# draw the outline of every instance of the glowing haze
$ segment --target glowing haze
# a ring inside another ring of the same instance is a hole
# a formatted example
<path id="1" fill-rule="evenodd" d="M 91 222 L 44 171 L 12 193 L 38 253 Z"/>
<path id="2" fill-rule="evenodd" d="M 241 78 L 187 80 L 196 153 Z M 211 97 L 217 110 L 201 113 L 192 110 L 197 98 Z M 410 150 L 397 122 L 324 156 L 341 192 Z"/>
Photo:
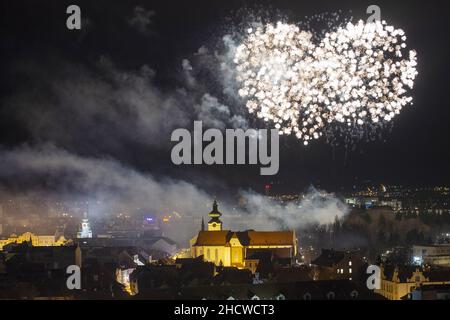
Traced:
<path id="1" fill-rule="evenodd" d="M 295 134 L 306 146 L 311 140 L 320 138 L 328 125 L 338 123 L 346 126 L 350 129 L 365 126 L 375 126 L 392 120 L 404 106 L 412 103 L 412 97 L 408 95 L 408 90 L 413 88 L 417 64 L 416 51 L 407 49 L 405 31 L 387 25 L 385 21 L 369 23 L 360 22 L 356 24 L 349 23 L 333 32 L 326 33 L 320 43 L 316 44 L 311 33 L 291 24 L 279 22 L 275 25 L 269 24 L 247 29 L 247 38 L 237 47 L 234 59 L 237 72 L 236 79 L 240 85 L 239 94 L 245 101 L 249 112 L 268 122 L 273 122 L 281 134 Z"/>

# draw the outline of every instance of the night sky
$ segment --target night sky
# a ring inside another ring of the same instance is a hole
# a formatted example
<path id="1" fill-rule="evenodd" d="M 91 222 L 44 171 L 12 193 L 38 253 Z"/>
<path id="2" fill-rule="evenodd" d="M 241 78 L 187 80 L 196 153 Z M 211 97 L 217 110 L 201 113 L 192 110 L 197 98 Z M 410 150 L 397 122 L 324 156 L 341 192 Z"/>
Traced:
<path id="1" fill-rule="evenodd" d="M 125 167 L 162 179 L 178 179 L 192 182 L 203 189 L 214 188 L 221 191 L 243 187 L 262 192 L 265 182 L 280 184 L 279 191 L 299 190 L 311 184 L 336 191 L 366 180 L 381 183 L 423 185 L 450 184 L 449 109 L 450 57 L 449 30 L 450 7 L 448 1 L 378 1 L 383 20 L 406 31 L 408 47 L 418 52 L 418 74 L 412 94 L 415 105 L 405 107 L 400 115 L 394 119 L 392 130 L 384 133 L 382 139 L 350 145 L 330 146 L 323 139 L 306 146 L 291 136 L 280 140 L 280 172 L 275 177 L 260 177 L 259 166 L 174 166 L 170 160 L 170 131 L 180 124 L 191 130 L 196 115 L 189 109 L 199 104 L 205 94 L 216 98 L 218 103 L 229 107 L 230 111 L 248 117 L 242 105 L 224 95 L 213 57 L 214 50 L 221 54 L 221 40 L 224 35 L 239 29 L 249 13 L 265 15 L 265 19 L 276 19 L 280 16 L 293 23 L 303 20 L 305 16 L 340 10 L 341 16 L 366 19 L 366 9 L 371 1 L 257 1 L 157 1 L 17 1 L 2 1 L 0 12 L 1 29 L 0 142 L 0 167 L 3 161 L 20 161 L 20 155 L 12 159 L 11 153 L 26 149 L 29 154 L 51 147 L 81 158 L 112 160 Z M 0 171 L 1 190 L 15 190 L 35 186 L 59 190 L 65 188 L 58 174 L 49 178 L 47 173 L 31 171 L 16 172 L 23 167 L 10 165 Z M 82 30 L 67 31 L 65 9 L 70 4 L 79 4 L 82 12 Z M 196 81 L 194 88 L 188 84 L 182 65 L 183 59 L 188 59 L 192 64 Z M 196 54 L 201 47 L 207 48 L 211 59 L 205 62 Z M 143 20 L 132 20 L 138 14 Z M 138 122 L 143 115 L 150 118 Z M 249 118 L 249 123 L 258 123 Z"/>

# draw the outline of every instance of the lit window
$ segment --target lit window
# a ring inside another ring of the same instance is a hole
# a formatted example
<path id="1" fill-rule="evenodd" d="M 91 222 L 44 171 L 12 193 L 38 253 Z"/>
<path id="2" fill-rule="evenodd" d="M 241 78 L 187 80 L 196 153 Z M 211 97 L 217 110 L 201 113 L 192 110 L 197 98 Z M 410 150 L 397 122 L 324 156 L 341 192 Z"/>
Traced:
<path id="1" fill-rule="evenodd" d="M 351 266 L 352 266 L 352 261 L 349 261 L 348 265 Z"/>
<path id="2" fill-rule="evenodd" d="M 341 274 L 345 273 L 344 272 L 344 269 L 341 269 Z"/>
<path id="3" fill-rule="evenodd" d="M 352 268 L 349 268 L 349 272 L 351 275 L 352 272 Z"/>

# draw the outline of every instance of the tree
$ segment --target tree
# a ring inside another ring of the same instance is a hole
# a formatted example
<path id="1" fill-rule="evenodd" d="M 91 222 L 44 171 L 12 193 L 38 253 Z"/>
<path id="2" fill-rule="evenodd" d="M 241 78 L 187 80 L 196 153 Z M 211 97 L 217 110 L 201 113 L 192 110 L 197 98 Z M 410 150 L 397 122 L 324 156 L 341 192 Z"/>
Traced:
<path id="1" fill-rule="evenodd" d="M 385 215 L 380 215 L 379 218 L 379 222 L 378 220 L 379 227 L 380 227 L 384 228 L 386 225 L 386 220 L 384 216 Z"/>
<path id="2" fill-rule="evenodd" d="M 361 216 L 361 217 L 366 223 L 367 224 L 371 224 L 372 222 L 372 220 L 368 212 L 366 210 Z"/>
<path id="3" fill-rule="evenodd" d="M 379 230 L 377 234 L 377 236 L 376 240 L 378 244 L 378 246 L 383 247 L 383 248 L 386 247 L 386 236 L 384 232 L 385 231 Z"/>
<path id="4" fill-rule="evenodd" d="M 394 232 L 390 234 L 387 242 L 388 242 L 389 247 L 394 247 L 399 245 L 400 243 L 400 237 L 398 233 Z"/>
<path id="5" fill-rule="evenodd" d="M 423 233 L 418 231 L 417 229 L 413 229 L 406 233 L 406 243 L 411 245 L 414 244 L 423 244 L 425 239 L 423 238 L 425 238 Z"/>

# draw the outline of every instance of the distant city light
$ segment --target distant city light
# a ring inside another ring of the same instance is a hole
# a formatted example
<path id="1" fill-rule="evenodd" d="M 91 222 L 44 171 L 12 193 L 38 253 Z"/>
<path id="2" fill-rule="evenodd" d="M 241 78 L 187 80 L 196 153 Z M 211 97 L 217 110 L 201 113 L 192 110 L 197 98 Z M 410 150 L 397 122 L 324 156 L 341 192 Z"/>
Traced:
<path id="1" fill-rule="evenodd" d="M 422 258 L 417 256 L 414 256 L 413 259 L 414 264 L 421 265 L 423 262 Z"/>

